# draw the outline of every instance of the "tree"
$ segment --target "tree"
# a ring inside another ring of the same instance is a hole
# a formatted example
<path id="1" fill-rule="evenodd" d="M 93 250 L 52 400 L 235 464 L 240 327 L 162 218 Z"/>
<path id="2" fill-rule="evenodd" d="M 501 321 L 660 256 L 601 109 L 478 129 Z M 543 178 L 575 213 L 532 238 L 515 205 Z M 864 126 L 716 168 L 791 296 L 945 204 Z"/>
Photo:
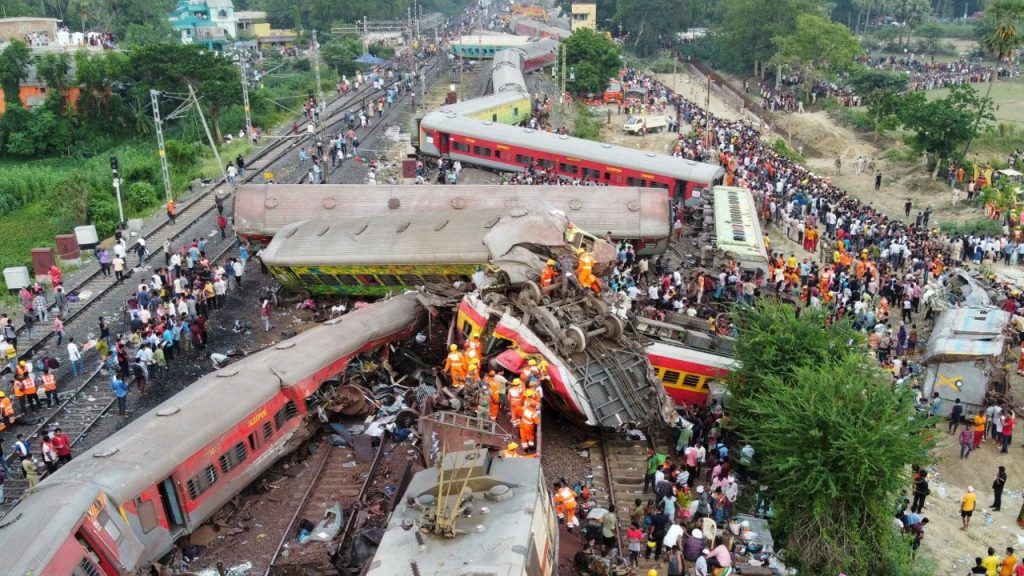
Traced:
<path id="1" fill-rule="evenodd" d="M 48 87 L 52 90 L 62 93 L 67 89 L 71 80 L 70 75 L 70 56 L 66 53 L 55 54 L 49 53 L 39 57 L 36 63 L 36 67 L 37 75 L 43 79 Z"/>
<path id="2" fill-rule="evenodd" d="M 339 77 L 343 75 L 351 75 L 364 66 L 353 61 L 362 54 L 362 42 L 358 36 L 344 36 L 334 39 L 322 45 L 321 55 L 326 65 L 334 69 Z"/>
<path id="3" fill-rule="evenodd" d="M 15 106 L 20 107 L 20 87 L 22 83 L 28 76 L 28 66 L 31 56 L 28 46 L 23 42 L 14 39 L 0 53 L 0 86 L 4 91 L 4 98 L 8 108 Z"/>
<path id="4" fill-rule="evenodd" d="M 153 89 L 169 92 L 187 93 L 189 84 L 193 87 L 209 115 L 218 143 L 223 141 L 220 124 L 220 111 L 228 105 L 242 102 L 240 69 L 229 59 L 220 54 L 196 45 L 182 45 L 174 43 L 163 43 L 140 47 L 130 54 L 126 75 L 135 85 L 133 89 L 137 96 L 148 100 L 148 90 Z"/>
<path id="5" fill-rule="evenodd" d="M 917 153 L 930 153 L 930 166 L 934 166 L 933 176 L 937 175 L 938 169 L 944 160 L 951 157 L 955 150 L 967 144 L 989 123 L 995 120 L 994 111 L 995 107 L 990 98 L 981 96 L 970 84 L 951 86 L 949 95 L 929 101 L 923 92 L 906 93 L 900 106 L 899 117 L 903 127 L 913 132 L 905 138 L 906 142 Z"/>
<path id="6" fill-rule="evenodd" d="M 734 319 L 740 331 L 735 354 L 740 366 L 729 378 L 729 424 L 742 440 L 755 448 L 754 470 L 758 482 L 767 486 L 773 509 L 772 531 L 785 539 L 786 562 L 807 574 L 832 574 L 843 572 L 853 576 L 908 574 L 908 543 L 891 534 L 892 503 L 908 482 L 907 465 L 927 463 L 927 451 L 933 444 L 927 434 L 930 421 L 914 417 L 912 391 L 892 386 L 892 377 L 883 373 L 865 353 L 860 336 L 846 320 L 826 326 L 823 311 L 804 308 L 798 317 L 792 305 L 759 303 L 757 307 L 737 309 Z"/>
<path id="7" fill-rule="evenodd" d="M 701 16 L 702 4 L 700 0 L 617 0 L 614 18 L 615 23 L 621 26 L 625 39 L 624 43 L 641 56 L 648 56 L 653 54 L 659 49 L 675 44 L 675 34 L 688 28 Z"/>
<path id="8" fill-rule="evenodd" d="M 760 0 L 722 0 L 718 5 L 718 23 L 713 32 L 713 38 L 723 58 L 721 67 L 734 72 L 747 72 L 752 69 L 754 74 L 763 78 L 766 71 L 763 65 L 777 52 L 773 39 L 787 34 L 795 27 L 797 14 L 823 14 L 823 8 L 814 0 L 779 0 L 771 2 Z"/>
<path id="9" fill-rule="evenodd" d="M 920 39 L 920 48 L 927 53 L 933 55 L 939 50 L 941 41 L 945 37 L 945 32 L 942 27 L 934 23 L 928 22 L 917 27 L 916 34 Z"/>
<path id="10" fill-rule="evenodd" d="M 565 50 L 565 64 L 572 72 L 573 80 L 566 85 L 567 90 L 575 94 L 598 93 L 602 92 L 610 78 L 616 77 L 622 64 L 620 57 L 621 48 L 603 34 L 584 28 L 576 31 L 563 43 L 561 50 Z M 566 78 L 570 77 L 567 71 Z"/>
<path id="11" fill-rule="evenodd" d="M 809 78 L 815 76 L 822 72 L 845 72 L 853 66 L 855 58 L 864 52 L 858 40 L 851 35 L 848 28 L 844 25 L 832 22 L 825 17 L 818 14 L 800 14 L 796 20 L 796 26 L 791 33 L 773 38 L 773 44 L 778 48 L 772 62 L 801 72 L 802 77 Z"/>

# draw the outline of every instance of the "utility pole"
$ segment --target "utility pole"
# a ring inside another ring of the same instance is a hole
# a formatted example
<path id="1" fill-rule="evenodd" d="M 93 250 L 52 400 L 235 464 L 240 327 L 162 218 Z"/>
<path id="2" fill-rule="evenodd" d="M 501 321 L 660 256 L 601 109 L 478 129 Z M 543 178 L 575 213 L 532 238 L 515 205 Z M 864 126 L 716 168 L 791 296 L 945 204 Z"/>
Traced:
<path id="1" fill-rule="evenodd" d="M 122 201 L 120 188 L 119 161 L 116 156 L 111 156 L 110 161 L 112 176 L 112 181 L 117 201 L 119 213 L 119 226 L 123 227 L 125 220 Z"/>
<path id="2" fill-rule="evenodd" d="M 159 108 L 159 102 L 158 97 L 160 93 L 156 90 L 150 90 L 151 102 L 156 133 L 161 167 L 162 178 L 164 186 L 166 199 L 169 201 L 173 199 L 165 148 L 165 144 Z"/>
<path id="3" fill-rule="evenodd" d="M 323 104 L 324 102 L 320 72 L 319 47 L 316 30 L 312 30 L 312 35 L 314 59 L 315 80 L 317 84 L 317 93 L 318 103 Z M 324 109 L 323 114 L 326 114 L 326 109 Z"/>
<path id="4" fill-rule="evenodd" d="M 200 104 L 193 88 L 191 84 L 189 84 L 189 94 L 198 112 L 210 145 L 216 159 L 219 168 L 223 178 L 227 182 L 227 175 L 225 170 L 225 166 L 220 156 L 219 151 L 210 131 L 209 127 L 206 121 Z"/>
<path id="5" fill-rule="evenodd" d="M 252 126 L 250 104 L 248 92 L 248 84 L 247 65 L 244 55 L 240 60 L 241 64 L 242 80 L 242 90 L 245 119 L 246 133 L 248 138 L 252 141 Z"/>
<path id="6" fill-rule="evenodd" d="M 564 43 L 560 48 L 560 59 L 559 63 L 560 85 L 559 104 L 561 110 L 564 103 L 564 99 L 566 87 L 566 49 Z"/>
<path id="7" fill-rule="evenodd" d="M 711 115 L 710 108 L 710 101 L 712 81 L 710 74 L 707 77 L 707 90 L 705 110 L 706 111 L 705 126 L 705 135 L 707 139 L 707 149 L 710 151 L 712 140 L 710 129 L 710 119 Z"/>

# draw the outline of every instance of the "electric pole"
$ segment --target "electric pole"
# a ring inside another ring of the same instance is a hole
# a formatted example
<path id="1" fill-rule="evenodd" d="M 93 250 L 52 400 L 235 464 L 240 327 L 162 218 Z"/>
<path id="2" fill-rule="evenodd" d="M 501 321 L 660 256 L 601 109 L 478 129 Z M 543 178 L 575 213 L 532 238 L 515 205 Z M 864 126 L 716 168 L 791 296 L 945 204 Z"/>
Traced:
<path id="1" fill-rule="evenodd" d="M 227 175 L 225 170 L 225 166 L 220 156 L 219 151 L 210 131 L 209 127 L 206 121 L 200 104 L 193 88 L 191 84 L 189 84 L 189 94 L 198 112 L 210 145 L 216 159 L 220 171 L 225 181 L 227 181 Z"/>
<path id="2" fill-rule="evenodd" d="M 164 137 L 162 127 L 162 121 L 160 115 L 158 97 L 160 93 L 156 90 L 150 90 L 151 102 L 158 146 L 162 177 L 164 186 L 166 199 L 169 201 L 173 199 L 169 174 L 166 156 Z"/>
<path id="3" fill-rule="evenodd" d="M 119 159 L 115 156 L 110 156 L 110 163 L 112 175 L 112 181 L 118 205 L 119 215 L 119 227 L 123 227 L 125 221 L 122 201 L 120 187 L 121 181 L 119 171 Z"/>
<path id="4" fill-rule="evenodd" d="M 244 55 L 241 59 L 242 85 L 243 102 L 244 108 L 246 132 L 248 138 L 252 141 L 252 126 L 250 104 L 248 92 L 248 78 L 246 61 Z"/>
<path id="5" fill-rule="evenodd" d="M 319 48 L 319 44 L 317 40 L 317 34 L 316 30 L 312 30 L 312 35 L 314 58 L 314 62 L 315 80 L 317 84 L 317 93 L 318 103 L 324 104 L 324 98 L 321 81 L 320 70 Z M 326 110 L 324 107 L 323 114 L 326 114 Z"/>

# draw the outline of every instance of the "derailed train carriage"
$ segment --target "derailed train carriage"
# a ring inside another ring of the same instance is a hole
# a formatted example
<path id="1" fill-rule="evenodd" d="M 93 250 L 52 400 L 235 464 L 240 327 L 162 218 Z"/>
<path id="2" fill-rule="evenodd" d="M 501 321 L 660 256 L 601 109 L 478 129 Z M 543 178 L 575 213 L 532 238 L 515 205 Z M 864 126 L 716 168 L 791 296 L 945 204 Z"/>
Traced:
<path id="1" fill-rule="evenodd" d="M 5 574 L 16 576 L 42 575 L 117 576 L 141 573 L 173 548 L 178 537 L 191 533 L 238 493 L 306 438 L 313 431 L 306 421 L 332 396 L 329 382 L 345 372 L 350 361 L 358 355 L 412 337 L 426 321 L 426 309 L 410 294 L 368 306 L 312 329 L 205 376 L 68 463 L 23 495 L 22 499 L 5 517 L 0 536 L 0 562 Z"/>
<path id="2" fill-rule="evenodd" d="M 442 211 L 513 208 L 541 202 L 566 214 L 581 228 L 600 234 L 609 233 L 614 240 L 630 240 L 639 255 L 654 256 L 666 251 L 671 231 L 672 211 L 668 197 L 659 189 L 628 187 L 569 187 L 478 185 L 438 186 L 398 185 L 393 186 L 341 185 L 286 185 L 247 184 L 239 187 L 234 199 L 234 231 L 237 236 L 257 246 L 266 245 L 277 232 L 287 225 L 306 220 L 379 216 L 389 214 L 411 215 Z"/>
<path id="3" fill-rule="evenodd" d="M 286 288 L 317 294 L 380 296 L 434 284 L 467 283 L 472 280 L 479 288 L 490 284 L 517 285 L 536 278 L 549 258 L 558 258 L 570 250 L 565 237 L 571 221 L 564 215 L 543 205 L 506 209 L 462 210 L 424 213 L 410 216 L 390 214 L 372 217 L 305 221 L 284 227 L 260 255 L 264 265 Z M 615 260 L 615 248 L 602 241 L 582 233 L 580 238 L 595 254 L 599 269 L 608 268 Z"/>

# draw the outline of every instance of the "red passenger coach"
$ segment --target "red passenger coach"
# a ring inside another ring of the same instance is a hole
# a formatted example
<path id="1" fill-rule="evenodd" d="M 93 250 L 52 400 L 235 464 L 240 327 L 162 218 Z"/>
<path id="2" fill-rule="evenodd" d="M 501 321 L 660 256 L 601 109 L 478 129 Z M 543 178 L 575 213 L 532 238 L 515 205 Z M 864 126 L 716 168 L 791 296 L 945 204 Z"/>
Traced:
<path id="1" fill-rule="evenodd" d="M 724 172 L 719 166 L 531 129 L 488 122 L 462 116 L 443 108 L 425 116 L 420 123 L 420 151 L 425 154 L 453 158 L 462 162 L 503 171 L 525 171 L 532 163 L 537 169 L 565 177 L 614 186 L 655 187 L 667 190 L 670 197 L 691 197 L 695 189 L 706 189 L 721 182 Z"/>
<path id="2" fill-rule="evenodd" d="M 120 576 L 139 572 L 172 549 L 177 538 L 194 530 L 307 436 L 313 428 L 304 423 L 320 402 L 321 385 L 342 373 L 354 356 L 413 335 L 424 322 L 425 310 L 412 296 L 401 296 L 357 310 L 208 375 L 70 462 L 30 491 L 6 517 L 0 535 L 0 566 L 10 575 Z"/>

